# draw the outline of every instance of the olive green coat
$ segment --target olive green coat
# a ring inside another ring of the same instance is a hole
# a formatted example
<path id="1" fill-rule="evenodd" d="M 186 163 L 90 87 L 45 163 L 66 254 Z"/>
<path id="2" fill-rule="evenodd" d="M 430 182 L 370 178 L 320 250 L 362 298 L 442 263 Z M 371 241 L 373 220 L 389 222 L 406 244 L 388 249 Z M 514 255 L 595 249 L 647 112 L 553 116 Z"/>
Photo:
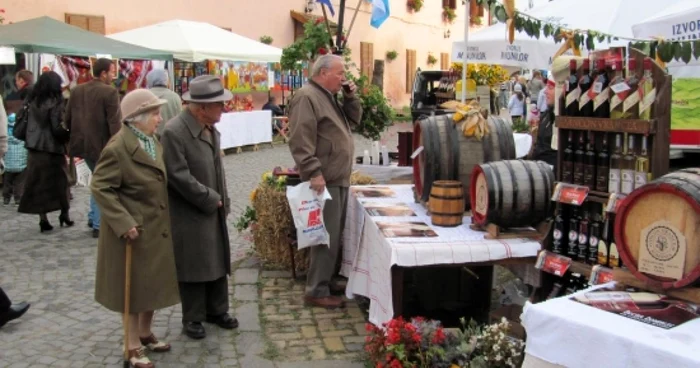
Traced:
<path id="1" fill-rule="evenodd" d="M 136 313 L 164 308 L 179 303 L 179 296 L 171 233 L 171 226 L 168 205 L 167 178 L 161 145 L 157 143 L 155 161 L 141 148 L 137 136 L 124 125 L 112 138 L 102 152 L 94 172 L 90 187 L 101 213 L 102 223 L 98 244 L 95 299 L 101 304 L 112 311 L 123 312 L 124 302 L 125 259 L 126 240 L 122 236 L 135 225 L 139 231 L 139 237 L 133 242 L 130 303 L 130 313 Z"/>

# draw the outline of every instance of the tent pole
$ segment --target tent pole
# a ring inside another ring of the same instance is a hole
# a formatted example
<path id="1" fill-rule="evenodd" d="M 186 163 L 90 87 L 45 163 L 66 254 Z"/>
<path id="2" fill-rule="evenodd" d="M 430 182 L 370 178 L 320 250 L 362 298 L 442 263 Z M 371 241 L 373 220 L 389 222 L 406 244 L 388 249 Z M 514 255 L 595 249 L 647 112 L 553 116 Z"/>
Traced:
<path id="1" fill-rule="evenodd" d="M 357 7 L 356 7 L 349 27 L 348 32 L 345 38 L 345 40 L 342 44 L 342 48 L 345 48 L 348 42 L 349 37 L 353 28 L 354 24 L 363 0 L 358 0 L 358 2 Z"/>
<path id="2" fill-rule="evenodd" d="M 344 46 L 341 42 L 344 24 L 345 6 L 346 0 L 340 0 L 339 9 L 339 16 L 337 29 L 336 44 L 337 48 L 336 55 L 342 55 Z"/>
<path id="3" fill-rule="evenodd" d="M 329 49 L 333 49 L 333 41 L 332 34 L 325 6 L 322 2 L 321 6 L 324 19 L 327 30 L 328 33 L 330 37 L 329 44 Z"/>
<path id="4" fill-rule="evenodd" d="M 467 91 L 467 77 L 468 55 L 468 43 L 470 20 L 470 2 L 468 1 L 464 3 L 465 7 L 465 14 L 464 37 L 464 57 L 462 71 L 462 90 L 461 102 L 463 105 L 466 101 Z"/>

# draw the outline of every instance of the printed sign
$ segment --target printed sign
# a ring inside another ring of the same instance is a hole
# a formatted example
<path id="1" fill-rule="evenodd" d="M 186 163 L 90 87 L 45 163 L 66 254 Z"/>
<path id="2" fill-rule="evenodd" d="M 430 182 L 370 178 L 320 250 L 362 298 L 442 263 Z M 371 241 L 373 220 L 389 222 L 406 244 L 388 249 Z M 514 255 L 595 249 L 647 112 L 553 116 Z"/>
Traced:
<path id="1" fill-rule="evenodd" d="M 539 255 L 535 267 L 540 270 L 561 277 L 566 274 L 567 271 L 571 265 L 572 261 L 570 258 L 560 255 L 546 251 L 542 251 Z"/>
<path id="2" fill-rule="evenodd" d="M 648 274 L 680 280 L 683 276 L 686 254 L 686 240 L 683 233 L 668 221 L 658 221 L 642 229 L 641 234 L 639 256 L 639 270 Z"/>

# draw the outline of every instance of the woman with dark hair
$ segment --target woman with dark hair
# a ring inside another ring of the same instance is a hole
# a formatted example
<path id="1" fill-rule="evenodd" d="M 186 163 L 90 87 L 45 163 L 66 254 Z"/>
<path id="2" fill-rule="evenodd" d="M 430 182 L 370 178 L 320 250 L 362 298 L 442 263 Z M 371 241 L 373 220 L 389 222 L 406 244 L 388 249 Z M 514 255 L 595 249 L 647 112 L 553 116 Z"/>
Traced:
<path id="1" fill-rule="evenodd" d="M 62 121 L 64 103 L 61 88 L 62 79 L 57 73 L 50 71 L 41 75 L 26 101 L 28 105 L 28 115 L 25 145 L 28 151 L 28 157 L 25 181 L 25 191 L 20 201 L 18 212 L 40 215 L 40 229 L 41 233 L 54 229 L 47 217 L 47 213 L 60 210 L 59 221 L 60 226 L 73 226 L 74 222 L 69 218 L 69 191 L 65 143 L 69 140 L 69 133 Z"/>

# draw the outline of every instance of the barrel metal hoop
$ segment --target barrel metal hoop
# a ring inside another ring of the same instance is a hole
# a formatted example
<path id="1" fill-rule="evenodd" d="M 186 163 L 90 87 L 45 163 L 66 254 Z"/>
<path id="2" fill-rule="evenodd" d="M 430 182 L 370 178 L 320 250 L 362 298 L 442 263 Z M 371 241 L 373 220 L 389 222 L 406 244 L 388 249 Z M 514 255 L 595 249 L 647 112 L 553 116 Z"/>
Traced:
<path id="1" fill-rule="evenodd" d="M 437 212 L 431 211 L 431 215 L 441 216 L 454 217 L 463 217 L 463 214 L 461 213 L 451 213 Z"/>
<path id="2" fill-rule="evenodd" d="M 423 171 L 423 189 L 421 198 L 423 201 L 427 201 L 430 193 L 435 176 L 432 161 L 430 156 L 433 154 L 433 143 L 431 137 L 432 133 L 429 128 L 430 122 L 430 118 L 421 120 L 421 133 L 424 149 L 421 153 L 423 156 L 423 161 L 424 165 L 422 169 Z"/>
<path id="3" fill-rule="evenodd" d="M 444 196 L 432 194 L 430 194 L 430 198 L 442 199 L 453 200 L 460 200 L 464 198 L 463 196 Z"/>
<path id="4" fill-rule="evenodd" d="M 451 180 L 460 180 L 459 177 L 460 159 L 459 161 L 460 154 L 460 150 L 458 134 L 462 133 L 457 130 L 453 121 L 453 115 L 449 113 L 449 119 L 446 121 L 449 125 L 448 130 L 451 143 L 453 166 L 452 175 Z"/>
<path id="5" fill-rule="evenodd" d="M 536 193 L 535 186 L 534 178 L 532 170 L 530 169 L 533 167 L 523 160 L 518 160 L 524 168 L 528 176 L 530 184 L 531 194 L 529 209 L 530 207 L 530 214 L 534 213 L 534 209 L 536 201 L 535 200 Z M 535 166 L 537 166 L 536 163 Z"/>
<path id="6" fill-rule="evenodd" d="M 541 161 L 535 161 L 537 165 L 540 169 L 540 173 L 542 177 L 544 183 L 545 195 L 545 210 L 546 218 L 550 218 L 550 207 L 553 205 L 550 203 L 552 194 L 551 191 L 551 184 L 554 180 L 553 173 L 551 178 L 549 174 L 550 172 L 548 164 Z"/>
<path id="7" fill-rule="evenodd" d="M 499 183 L 498 194 L 498 199 L 496 205 L 496 210 L 500 211 L 502 207 L 503 201 L 503 187 L 501 177 L 499 172 L 497 168 L 490 163 L 486 164 L 488 165 L 492 168 L 495 175 L 495 183 Z M 491 211 L 489 211 L 489 214 L 491 214 Z"/>
<path id="8" fill-rule="evenodd" d="M 518 200 L 519 188 L 518 181 L 510 161 L 506 160 L 503 162 L 509 172 L 512 179 L 513 185 L 513 198 L 511 206 L 512 213 L 514 214 L 514 218 L 520 218 L 517 207 Z"/>

